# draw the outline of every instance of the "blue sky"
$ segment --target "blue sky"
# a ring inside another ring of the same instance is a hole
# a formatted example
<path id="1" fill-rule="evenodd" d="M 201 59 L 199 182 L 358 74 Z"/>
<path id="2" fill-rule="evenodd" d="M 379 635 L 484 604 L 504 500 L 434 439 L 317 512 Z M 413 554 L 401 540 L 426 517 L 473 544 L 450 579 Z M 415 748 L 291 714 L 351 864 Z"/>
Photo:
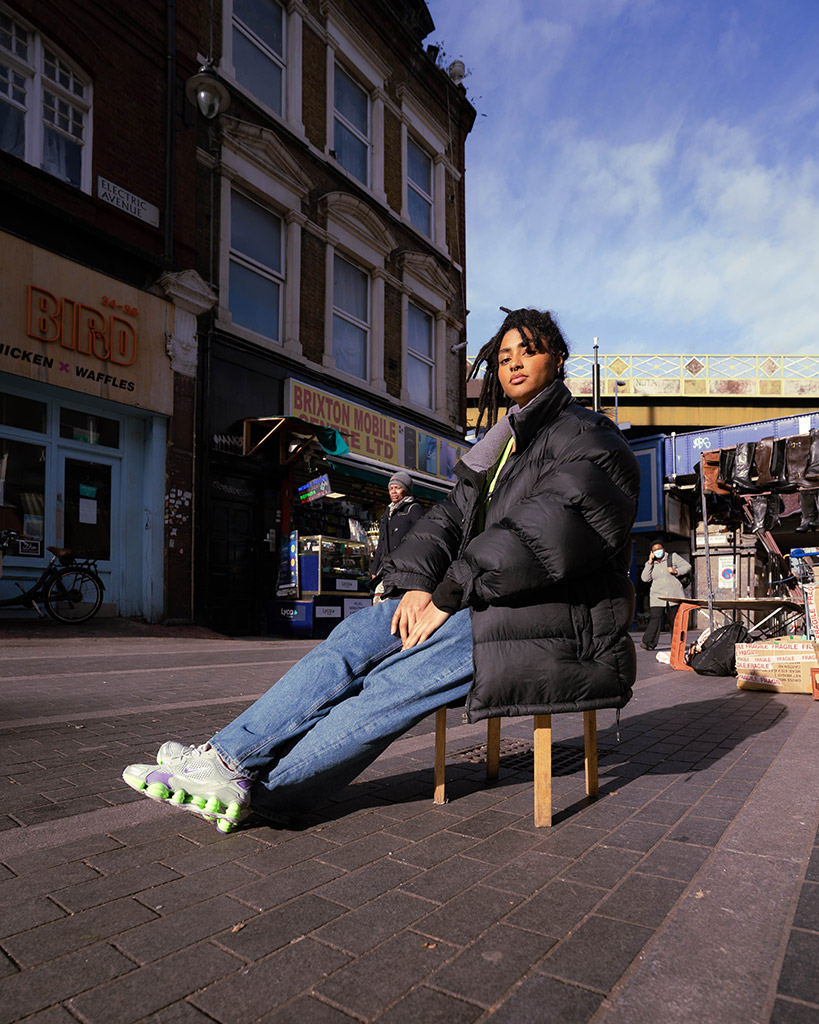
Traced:
<path id="1" fill-rule="evenodd" d="M 819 0 L 467 0 L 427 0 L 436 27 L 424 42 L 441 44 L 446 65 L 460 57 L 469 71 L 464 85 L 479 114 L 467 144 L 467 203 L 468 355 L 474 355 L 500 324 L 499 306 L 533 305 L 555 310 L 573 351 L 590 354 L 594 335 L 600 338 L 600 353 L 818 354 L 819 344 Z"/>

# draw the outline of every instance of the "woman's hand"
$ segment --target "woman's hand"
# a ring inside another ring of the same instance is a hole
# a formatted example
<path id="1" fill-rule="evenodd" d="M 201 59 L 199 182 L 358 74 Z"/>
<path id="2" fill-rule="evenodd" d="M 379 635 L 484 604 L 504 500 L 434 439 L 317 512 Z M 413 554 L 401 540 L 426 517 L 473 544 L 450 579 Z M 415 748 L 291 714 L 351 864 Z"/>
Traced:
<path id="1" fill-rule="evenodd" d="M 431 602 L 431 594 L 418 590 L 406 592 L 401 599 L 392 619 L 391 630 L 392 635 L 399 633 L 404 643 L 414 626 L 419 616 Z"/>
<path id="2" fill-rule="evenodd" d="M 450 613 L 440 610 L 430 601 L 427 606 L 416 619 L 414 625 L 404 639 L 402 649 L 406 650 L 424 642 L 450 617 Z"/>
<path id="3" fill-rule="evenodd" d="M 449 613 L 439 610 L 431 601 L 431 595 L 423 591 L 408 591 L 401 599 L 392 620 L 391 631 L 394 636 L 398 632 L 402 639 L 402 649 L 406 650 L 425 641 L 449 618 Z"/>

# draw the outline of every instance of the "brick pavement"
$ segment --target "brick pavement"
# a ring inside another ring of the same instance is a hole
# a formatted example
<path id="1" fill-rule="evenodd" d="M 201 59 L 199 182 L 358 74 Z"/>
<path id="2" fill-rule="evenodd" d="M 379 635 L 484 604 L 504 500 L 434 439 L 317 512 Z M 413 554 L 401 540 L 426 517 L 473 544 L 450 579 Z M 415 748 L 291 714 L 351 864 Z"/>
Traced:
<path id="1" fill-rule="evenodd" d="M 124 764 L 151 759 L 164 738 L 200 741 L 242 709 L 311 644 L 304 642 L 239 640 L 158 630 L 117 629 L 109 624 L 95 633 L 9 630 L 0 642 L 0 1023 L 65 1024 L 312 1022 L 319 1024 L 439 1022 L 661 1024 L 819 1023 L 819 901 L 817 704 L 807 696 L 738 692 L 733 679 L 709 679 L 672 671 L 641 650 L 635 699 L 622 714 L 619 743 L 614 713 L 599 713 L 600 799 L 589 804 L 584 795 L 581 716 L 555 716 L 555 827 L 536 830 L 532 816 L 531 720 L 504 721 L 500 780 L 486 786 L 480 761 L 483 727 L 462 724 L 459 711 L 451 711 L 447 805 L 431 803 L 432 718 L 395 743 L 365 774 L 290 830 L 253 823 L 227 838 L 194 816 L 146 801 L 120 781 Z"/>

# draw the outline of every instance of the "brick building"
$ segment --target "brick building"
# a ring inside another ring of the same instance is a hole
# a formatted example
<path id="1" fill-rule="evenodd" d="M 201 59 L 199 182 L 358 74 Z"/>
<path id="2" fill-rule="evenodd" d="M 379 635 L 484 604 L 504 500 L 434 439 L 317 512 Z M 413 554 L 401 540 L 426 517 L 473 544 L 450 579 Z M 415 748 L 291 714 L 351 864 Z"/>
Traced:
<path id="1" fill-rule="evenodd" d="M 197 69 L 198 5 L 195 0 L 145 0 L 139 5 L 93 0 L 0 0 L 0 527 L 18 529 L 25 538 L 7 554 L 5 569 L 35 577 L 47 559 L 47 545 L 67 546 L 98 559 L 108 613 L 188 620 L 192 617 L 192 520 L 197 316 L 214 301 L 210 289 L 195 270 L 196 129 L 183 85 Z"/>
<path id="2" fill-rule="evenodd" d="M 273 604 L 285 617 L 338 619 L 366 598 L 366 535 L 385 506 L 387 480 L 397 468 L 409 470 L 422 501 L 438 501 L 451 486 L 453 465 L 464 449 L 465 377 L 464 146 L 475 116 L 457 72 L 436 64 L 437 50 L 423 43 L 435 26 L 422 0 L 217 0 L 201 7 L 199 51 L 218 77 L 222 106 L 198 115 L 197 269 L 218 295 L 215 306 L 200 317 L 198 490 L 195 595 L 198 620 L 234 634 L 264 631 Z M 305 536 L 326 538 L 312 544 L 313 559 L 303 560 Z M 296 580 L 297 567 L 312 576 Z"/>

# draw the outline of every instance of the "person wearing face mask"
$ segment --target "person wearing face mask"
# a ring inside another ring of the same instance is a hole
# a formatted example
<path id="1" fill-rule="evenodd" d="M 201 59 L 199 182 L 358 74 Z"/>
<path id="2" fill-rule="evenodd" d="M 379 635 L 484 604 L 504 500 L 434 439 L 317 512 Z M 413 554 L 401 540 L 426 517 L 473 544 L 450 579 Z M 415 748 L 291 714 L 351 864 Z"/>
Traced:
<path id="1" fill-rule="evenodd" d="M 667 615 L 672 624 L 677 605 L 685 596 L 684 589 L 678 577 L 691 571 L 691 565 L 679 555 L 665 552 L 663 543 L 657 542 L 652 545 L 649 557 L 644 566 L 641 575 L 642 582 L 650 583 L 650 617 L 641 641 L 641 647 L 647 650 L 652 650 L 656 648 L 659 636 Z"/>

